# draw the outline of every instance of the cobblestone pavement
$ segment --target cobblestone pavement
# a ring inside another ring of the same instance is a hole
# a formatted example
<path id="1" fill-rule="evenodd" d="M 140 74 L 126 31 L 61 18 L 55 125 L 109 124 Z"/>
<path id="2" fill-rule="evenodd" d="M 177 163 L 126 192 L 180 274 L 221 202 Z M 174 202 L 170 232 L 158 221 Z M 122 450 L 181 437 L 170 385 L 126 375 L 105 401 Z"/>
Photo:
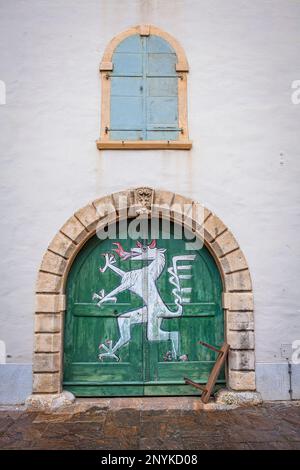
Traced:
<path id="1" fill-rule="evenodd" d="M 300 402 L 278 402 L 268 403 L 258 406 L 221 410 L 206 410 L 192 406 L 185 406 L 180 397 L 172 403 L 168 402 L 168 410 L 164 405 L 166 399 L 157 399 L 146 406 L 134 406 L 134 400 L 129 407 L 117 401 L 107 400 L 103 402 L 91 404 L 84 401 L 67 409 L 50 413 L 29 412 L 22 408 L 0 408 L 0 449 L 105 449 L 109 450 L 124 449 L 195 449 L 300 449 Z"/>

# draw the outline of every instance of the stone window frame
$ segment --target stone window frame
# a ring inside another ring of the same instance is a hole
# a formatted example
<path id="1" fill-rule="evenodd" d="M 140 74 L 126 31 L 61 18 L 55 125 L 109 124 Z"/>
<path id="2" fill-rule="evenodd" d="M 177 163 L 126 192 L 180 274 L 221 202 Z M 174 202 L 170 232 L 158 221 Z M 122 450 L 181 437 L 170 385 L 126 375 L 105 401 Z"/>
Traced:
<path id="1" fill-rule="evenodd" d="M 139 215 L 145 208 L 145 200 L 150 214 L 154 207 L 162 212 L 170 206 L 173 222 L 182 221 L 182 212 L 178 213 L 177 208 L 190 204 L 191 210 L 188 222 L 184 224 L 197 235 L 202 237 L 205 245 L 212 255 L 218 267 L 223 282 L 223 302 L 225 329 L 225 337 L 230 346 L 226 375 L 227 387 L 235 391 L 255 391 L 255 378 L 254 310 L 252 284 L 248 265 L 245 257 L 232 233 L 214 213 L 202 206 L 204 217 L 199 218 L 198 204 L 193 200 L 172 192 L 142 187 L 119 192 L 97 199 L 74 213 L 61 228 L 49 245 L 43 257 L 38 274 L 36 286 L 36 298 L 33 365 L 33 395 L 37 398 L 62 393 L 63 363 L 63 344 L 64 314 L 66 310 L 65 289 L 68 274 L 74 259 L 87 241 L 100 229 L 115 221 L 120 219 L 119 198 L 126 198 L 128 214 L 132 217 Z M 111 214 L 102 209 L 108 205 L 113 208 Z"/>
<path id="2" fill-rule="evenodd" d="M 100 66 L 102 98 L 101 99 L 101 122 L 100 139 L 95 142 L 99 150 L 108 149 L 177 149 L 190 150 L 193 143 L 189 140 L 187 114 L 187 75 L 189 71 L 189 67 L 185 53 L 182 47 L 176 39 L 168 33 L 153 25 L 137 25 L 126 30 L 115 36 L 110 42 L 106 48 Z M 171 45 L 175 52 L 177 57 L 176 71 L 178 74 L 178 126 L 181 130 L 178 140 L 170 141 L 146 141 L 117 141 L 109 140 L 109 134 L 106 130 L 110 128 L 110 96 L 111 82 L 109 79 L 109 74 L 113 69 L 113 54 L 117 46 L 125 39 L 136 34 L 143 36 L 148 36 L 152 34 L 162 38 Z"/>

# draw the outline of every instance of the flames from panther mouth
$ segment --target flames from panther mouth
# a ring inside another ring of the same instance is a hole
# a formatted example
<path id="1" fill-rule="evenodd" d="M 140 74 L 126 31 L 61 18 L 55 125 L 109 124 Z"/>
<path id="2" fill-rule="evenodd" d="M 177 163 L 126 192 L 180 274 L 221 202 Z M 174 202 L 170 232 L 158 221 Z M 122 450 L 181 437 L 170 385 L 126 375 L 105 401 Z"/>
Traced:
<path id="1" fill-rule="evenodd" d="M 140 254 L 133 251 L 125 251 L 120 242 L 112 242 L 114 243 L 112 244 L 117 246 L 117 248 L 113 249 L 118 255 L 121 259 L 126 260 L 130 258 L 134 258 L 134 257 L 139 255 Z M 149 245 L 143 245 L 141 242 L 137 241 L 136 243 L 136 247 L 142 249 L 147 247 L 147 246 L 152 249 L 156 248 L 156 241 L 154 238 Z"/>

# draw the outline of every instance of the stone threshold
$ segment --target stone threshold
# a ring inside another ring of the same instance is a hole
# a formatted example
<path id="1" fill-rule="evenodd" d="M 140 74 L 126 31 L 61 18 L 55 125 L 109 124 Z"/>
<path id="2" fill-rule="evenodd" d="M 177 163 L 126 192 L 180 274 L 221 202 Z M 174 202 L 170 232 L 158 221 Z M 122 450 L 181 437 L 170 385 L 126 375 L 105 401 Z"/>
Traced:
<path id="1" fill-rule="evenodd" d="M 199 396 L 188 397 L 184 396 L 176 397 L 131 397 L 75 398 L 72 393 L 65 391 L 60 394 L 45 394 L 41 395 L 35 394 L 29 396 L 25 404 L 26 411 L 52 412 L 59 411 L 74 413 L 87 411 L 91 409 L 107 409 L 111 410 L 130 409 L 145 411 L 168 410 L 197 411 L 201 410 L 206 411 L 227 410 L 234 409 L 241 406 L 254 406 L 262 404 L 262 400 L 259 392 L 238 392 L 222 389 L 207 404 L 203 404 Z"/>

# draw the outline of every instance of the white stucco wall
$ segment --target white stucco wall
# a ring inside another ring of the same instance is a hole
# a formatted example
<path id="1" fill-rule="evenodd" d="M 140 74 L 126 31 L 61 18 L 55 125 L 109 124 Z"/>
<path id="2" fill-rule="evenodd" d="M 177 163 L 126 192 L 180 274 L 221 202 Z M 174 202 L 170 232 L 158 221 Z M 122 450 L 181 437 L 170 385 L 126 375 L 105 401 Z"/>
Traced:
<path id="1" fill-rule="evenodd" d="M 9 2 L 0 0 L 0 78 L 7 86 L 6 104 L 0 106 L 1 237 L 0 244 L 1 280 L 0 340 L 5 340 L 10 362 L 30 362 L 32 355 L 34 287 L 38 266 L 49 241 L 68 217 L 77 209 L 96 197 L 121 189 L 144 184 L 176 191 L 204 203 L 228 225 L 238 240 L 248 260 L 254 284 L 256 332 L 256 358 L 259 363 L 285 362 L 280 355 L 280 345 L 300 339 L 299 238 L 299 181 L 300 175 L 299 134 L 300 106 L 291 103 L 292 82 L 300 78 L 300 0 L 230 0 L 121 0 L 14 0 Z M 114 35 L 137 23 L 152 23 L 174 35 L 185 49 L 190 65 L 188 89 L 190 136 L 194 143 L 191 151 L 97 151 L 95 141 L 99 135 L 100 87 L 98 68 L 104 48 Z"/>

